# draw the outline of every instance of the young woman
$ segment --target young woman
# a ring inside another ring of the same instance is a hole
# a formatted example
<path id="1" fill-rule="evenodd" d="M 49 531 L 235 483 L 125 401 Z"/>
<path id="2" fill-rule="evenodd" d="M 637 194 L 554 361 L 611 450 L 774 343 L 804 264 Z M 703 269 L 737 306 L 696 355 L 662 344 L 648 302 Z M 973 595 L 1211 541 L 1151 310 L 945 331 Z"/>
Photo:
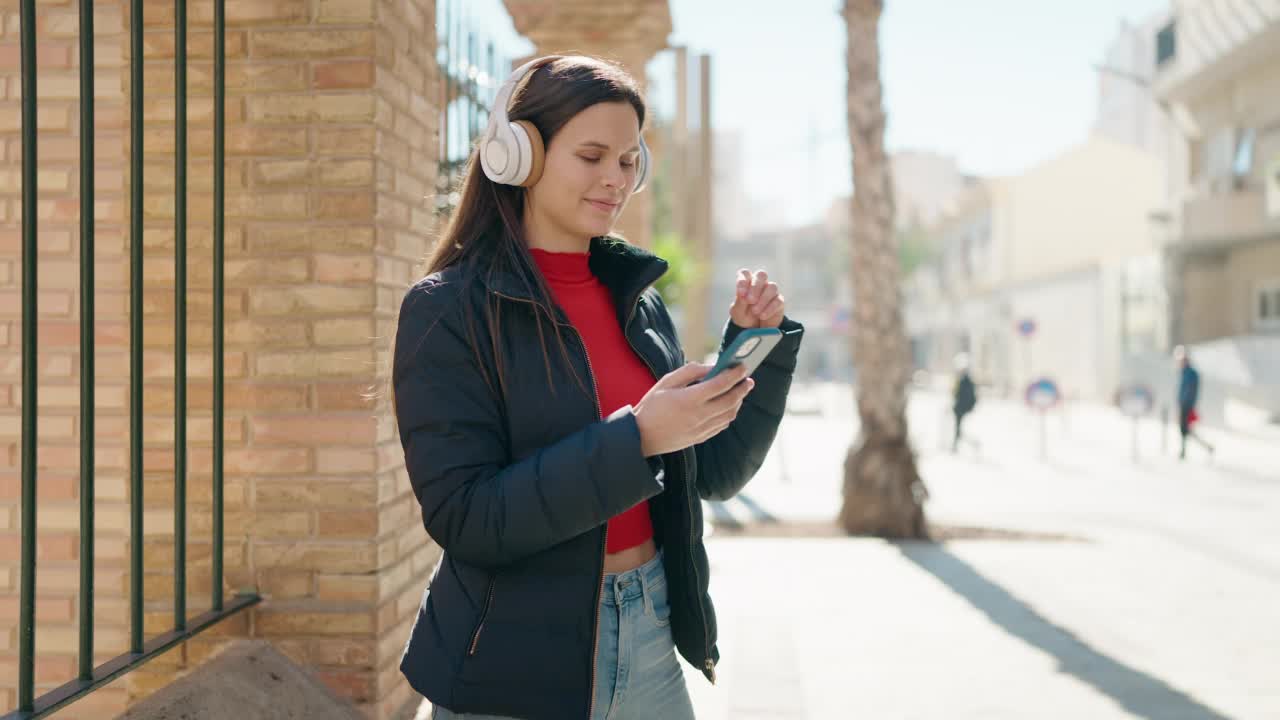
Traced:
<path id="1" fill-rule="evenodd" d="M 407 470 L 428 533 L 444 550 L 405 648 L 400 668 L 412 686 L 433 702 L 436 718 L 617 719 L 694 717 L 676 652 L 714 681 L 718 653 L 700 500 L 731 498 L 760 467 L 782 416 L 803 328 L 784 316 L 783 298 L 764 272 L 741 272 L 724 342 L 748 327 L 780 327 L 785 336 L 750 379 L 738 368 L 698 384 L 710 366 L 685 362 L 671 319 L 653 285 L 666 269 L 666 262 L 609 234 L 619 214 L 651 168 L 641 134 L 646 108 L 633 80 L 614 65 L 585 57 L 548 57 L 519 68 L 496 97 L 491 123 L 472 156 L 459 204 L 428 262 L 428 275 L 407 291 L 401 308 L 394 352 L 394 404 Z"/>

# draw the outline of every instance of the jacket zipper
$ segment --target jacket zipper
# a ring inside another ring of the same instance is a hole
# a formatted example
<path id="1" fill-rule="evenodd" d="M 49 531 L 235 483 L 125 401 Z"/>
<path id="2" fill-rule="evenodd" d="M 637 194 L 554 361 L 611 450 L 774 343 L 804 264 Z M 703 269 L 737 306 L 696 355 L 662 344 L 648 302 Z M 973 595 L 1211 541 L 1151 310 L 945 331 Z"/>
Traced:
<path id="1" fill-rule="evenodd" d="M 695 599 L 702 622 L 704 638 L 704 658 L 703 669 L 712 684 L 716 683 L 715 666 L 711 656 L 705 611 L 702 605 L 700 594 Z M 650 370 L 655 379 L 659 379 L 656 371 L 645 356 L 636 349 L 629 336 L 628 329 L 634 317 L 635 311 L 644 292 L 650 286 L 646 286 L 641 292 L 628 315 L 623 328 L 623 334 L 632 350 Z M 692 513 L 689 512 L 690 535 L 689 548 L 690 567 L 694 572 L 696 589 L 700 587 L 701 583 L 692 549 L 696 539 L 694 532 Z M 698 502 L 696 495 L 688 493 L 690 503 Z M 686 482 L 687 486 L 692 490 L 692 482 Z M 681 455 L 683 461 L 684 450 Z"/>
<path id="2" fill-rule="evenodd" d="M 587 718 L 590 719 L 594 712 L 596 681 L 596 668 L 598 660 L 598 638 L 601 615 L 601 605 L 607 546 L 608 524 L 606 521 L 602 535 L 600 551 L 600 566 L 596 584 L 597 588 L 595 604 L 595 621 L 593 632 L 590 695 L 588 714 Z M 586 347 L 585 340 L 579 331 L 570 325 L 580 342 L 586 362 L 598 419 L 603 419 L 602 408 L 597 385 L 589 353 Z"/>
<path id="3" fill-rule="evenodd" d="M 594 712 L 596 681 L 596 667 L 598 660 L 598 638 L 601 615 L 600 609 L 607 545 L 608 525 L 606 521 L 600 545 L 600 559 L 596 585 L 595 606 L 595 620 L 593 628 L 590 698 L 587 720 L 589 720 Z M 577 329 L 570 324 L 569 327 L 577 336 L 585 357 L 592 389 L 597 418 L 602 420 L 602 408 L 593 368 L 589 354 L 586 349 L 585 340 Z M 493 290 L 496 295 L 515 301 L 536 304 L 534 301 L 515 297 Z"/>
<path id="4" fill-rule="evenodd" d="M 589 720 L 594 712 L 596 681 L 596 666 L 598 662 L 598 651 L 601 595 L 603 591 L 604 566 L 607 547 L 608 524 L 606 522 L 600 545 L 600 566 L 596 584 L 597 588 L 595 604 L 596 610 L 595 622 L 593 629 L 590 697 L 587 720 Z M 623 334 L 629 346 L 657 379 L 656 371 L 646 358 L 635 348 L 627 332 L 644 293 L 653 283 L 641 290 L 631 308 L 623 326 Z M 602 410 L 593 367 L 582 336 L 578 330 L 570 325 L 583 348 L 583 353 L 586 361 L 598 418 L 602 418 Z M 704 672 L 708 672 L 710 681 L 715 685 L 715 672 L 706 635 L 707 622 L 700 598 L 695 598 L 702 621 L 704 638 Z M 490 291 L 497 295 L 514 301 L 536 304 L 534 301 L 515 297 L 496 291 Z M 694 571 L 696 586 L 701 585 L 691 549 L 689 555 L 691 569 Z M 690 515 L 690 549 L 695 541 L 693 534 L 692 518 Z M 479 627 L 475 637 L 478 641 Z M 690 502 L 696 502 L 696 498 L 692 498 Z"/>
<path id="5" fill-rule="evenodd" d="M 496 577 L 491 577 L 485 604 L 481 614 L 479 622 L 473 636 L 468 655 L 475 655 L 479 639 L 493 599 L 496 585 Z"/>

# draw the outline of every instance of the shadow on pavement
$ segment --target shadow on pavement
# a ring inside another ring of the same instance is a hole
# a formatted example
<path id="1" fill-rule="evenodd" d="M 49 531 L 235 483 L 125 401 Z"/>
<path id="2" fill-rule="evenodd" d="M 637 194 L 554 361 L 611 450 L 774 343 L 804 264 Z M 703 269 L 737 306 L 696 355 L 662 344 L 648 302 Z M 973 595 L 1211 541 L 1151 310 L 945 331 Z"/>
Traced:
<path id="1" fill-rule="evenodd" d="M 735 497 L 739 502 L 748 508 L 752 515 L 755 522 L 771 524 L 779 522 L 778 518 L 757 502 L 746 493 L 740 493 Z"/>
<path id="2" fill-rule="evenodd" d="M 705 507 L 709 508 L 712 514 L 711 521 L 715 526 L 731 530 L 743 530 L 743 524 L 735 518 L 724 502 L 711 502 L 705 503 Z"/>
<path id="3" fill-rule="evenodd" d="M 1114 700 L 1127 711 L 1141 717 L 1163 720 L 1174 718 L 1189 720 L 1227 720 L 1225 716 L 1159 679 L 1100 653 L 1076 637 L 1074 633 L 1051 622 L 1001 586 L 985 578 L 970 565 L 947 550 L 946 546 L 925 542 L 896 542 L 895 546 L 903 556 L 941 581 L 1009 634 L 1056 658 L 1061 672 L 1072 674 Z"/>

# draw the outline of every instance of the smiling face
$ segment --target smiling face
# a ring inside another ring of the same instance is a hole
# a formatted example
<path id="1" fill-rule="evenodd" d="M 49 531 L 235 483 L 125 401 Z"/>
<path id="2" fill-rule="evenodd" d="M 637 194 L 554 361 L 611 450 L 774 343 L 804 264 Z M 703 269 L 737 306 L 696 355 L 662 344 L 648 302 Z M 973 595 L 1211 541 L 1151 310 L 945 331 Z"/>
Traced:
<path id="1" fill-rule="evenodd" d="M 543 174 L 537 183 L 528 190 L 525 223 L 539 244 L 563 245 L 567 242 L 579 243 L 610 232 L 635 187 L 639 154 L 639 120 L 635 109 L 627 102 L 602 102 L 588 107 L 574 116 L 558 131 L 547 145 Z"/>

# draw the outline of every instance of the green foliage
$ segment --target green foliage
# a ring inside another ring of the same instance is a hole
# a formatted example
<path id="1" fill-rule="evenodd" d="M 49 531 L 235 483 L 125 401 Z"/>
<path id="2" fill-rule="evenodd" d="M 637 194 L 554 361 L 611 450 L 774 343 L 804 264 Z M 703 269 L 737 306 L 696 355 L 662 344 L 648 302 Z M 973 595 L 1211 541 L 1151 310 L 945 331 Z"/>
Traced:
<path id="1" fill-rule="evenodd" d="M 685 293 L 704 271 L 680 236 L 673 232 L 666 232 L 655 236 L 653 244 L 652 252 L 668 262 L 669 269 L 655 285 L 666 303 L 673 307 L 679 306 Z"/>

